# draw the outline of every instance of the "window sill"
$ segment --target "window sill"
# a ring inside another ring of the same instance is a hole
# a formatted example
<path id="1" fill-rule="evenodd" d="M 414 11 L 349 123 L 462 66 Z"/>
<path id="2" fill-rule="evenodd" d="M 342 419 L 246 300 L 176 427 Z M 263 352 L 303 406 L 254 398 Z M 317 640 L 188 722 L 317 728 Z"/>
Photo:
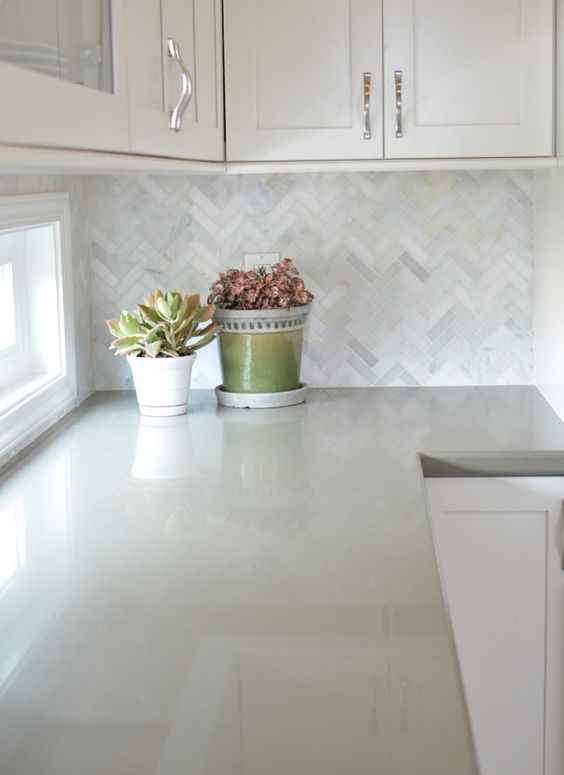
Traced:
<path id="1" fill-rule="evenodd" d="M 25 446 L 36 438 L 77 404 L 77 395 L 74 380 L 64 375 L 42 375 L 28 380 L 11 389 L 0 394 L 0 467 Z"/>
<path id="2" fill-rule="evenodd" d="M 31 375 L 20 381 L 6 390 L 0 391 L 0 418 L 14 408 L 23 402 L 41 391 L 54 381 L 61 377 L 47 374 L 37 376 Z"/>

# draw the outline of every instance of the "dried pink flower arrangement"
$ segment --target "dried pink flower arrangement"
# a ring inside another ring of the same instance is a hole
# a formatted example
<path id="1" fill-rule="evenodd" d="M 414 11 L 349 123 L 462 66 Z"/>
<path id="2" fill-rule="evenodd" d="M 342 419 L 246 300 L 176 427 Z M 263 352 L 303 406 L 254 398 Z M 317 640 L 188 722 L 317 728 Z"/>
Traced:
<path id="1" fill-rule="evenodd" d="M 258 267 L 247 271 L 232 269 L 220 274 L 219 278 L 211 287 L 208 302 L 224 309 L 247 310 L 289 308 L 307 304 L 313 300 L 313 295 L 305 289 L 304 283 L 291 259 L 286 258 L 270 267 Z"/>

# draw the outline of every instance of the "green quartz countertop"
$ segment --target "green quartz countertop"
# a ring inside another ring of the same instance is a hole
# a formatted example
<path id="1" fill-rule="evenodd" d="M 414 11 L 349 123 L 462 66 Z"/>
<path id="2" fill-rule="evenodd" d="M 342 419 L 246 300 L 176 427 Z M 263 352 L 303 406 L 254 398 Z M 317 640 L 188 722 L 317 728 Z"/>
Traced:
<path id="1" fill-rule="evenodd" d="M 97 393 L 4 470 L 0 489 L 0 775 L 368 775 L 478 775 L 454 650 L 446 616 L 420 475 L 564 474 L 564 426 L 533 387 L 312 389 L 305 406 L 251 411 L 216 407 L 212 391 L 192 391 L 188 416 L 141 421 L 133 393 Z"/>

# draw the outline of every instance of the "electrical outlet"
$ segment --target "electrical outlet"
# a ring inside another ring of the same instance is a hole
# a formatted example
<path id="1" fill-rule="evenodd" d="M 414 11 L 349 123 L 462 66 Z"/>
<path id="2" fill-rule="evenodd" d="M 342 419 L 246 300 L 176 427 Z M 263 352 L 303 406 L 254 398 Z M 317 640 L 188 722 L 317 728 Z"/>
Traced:
<path id="1" fill-rule="evenodd" d="M 280 261 L 280 253 L 246 253 L 244 256 L 245 270 L 249 270 L 254 267 L 266 265 L 266 266 L 270 266 Z"/>

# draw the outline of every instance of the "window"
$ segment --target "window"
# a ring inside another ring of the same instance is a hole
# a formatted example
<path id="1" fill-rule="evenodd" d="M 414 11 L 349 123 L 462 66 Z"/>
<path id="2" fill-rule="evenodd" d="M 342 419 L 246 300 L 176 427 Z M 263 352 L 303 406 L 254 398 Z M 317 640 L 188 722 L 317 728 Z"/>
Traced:
<path id="1" fill-rule="evenodd" d="M 9 261 L 4 261 L 0 266 L 0 356 L 7 355 L 16 345 L 15 307 L 14 298 L 13 264 Z"/>
<path id="2" fill-rule="evenodd" d="M 0 334 L 0 407 L 2 403 L 2 393 L 23 378 L 29 369 L 29 363 L 27 341 L 27 327 L 22 324 L 23 314 L 25 307 L 25 248 L 26 230 L 11 232 L 0 231 L 0 296 L 2 307 L 0 314 L 3 326 L 7 326 Z M 16 294 L 19 298 L 16 305 Z"/>
<path id="3" fill-rule="evenodd" d="M 74 358 L 73 317 L 70 276 L 69 202 L 67 193 L 12 197 L 0 197 L 0 460 L 26 440 L 40 432 L 77 399 Z"/>

